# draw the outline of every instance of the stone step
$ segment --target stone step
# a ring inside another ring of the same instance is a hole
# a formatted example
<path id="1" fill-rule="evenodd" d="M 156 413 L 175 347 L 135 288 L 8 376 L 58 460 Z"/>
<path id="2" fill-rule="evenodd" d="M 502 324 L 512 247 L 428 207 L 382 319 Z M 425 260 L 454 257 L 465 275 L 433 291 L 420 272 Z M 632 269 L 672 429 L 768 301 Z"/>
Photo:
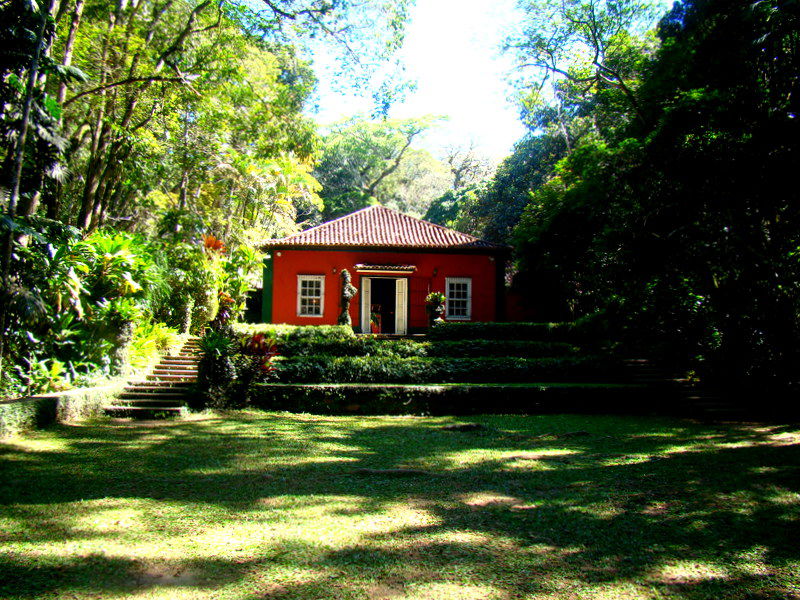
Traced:
<path id="1" fill-rule="evenodd" d="M 196 381 L 196 376 L 193 376 L 181 374 L 152 374 L 147 376 L 148 381 L 182 382 L 186 382 L 190 383 Z"/>
<path id="2" fill-rule="evenodd" d="M 124 387 L 124 392 L 154 392 L 185 393 L 191 390 L 192 382 L 161 382 L 155 383 L 151 381 L 138 384 L 128 385 Z"/>
<path id="3" fill-rule="evenodd" d="M 166 367 L 156 367 L 152 372 L 156 374 L 163 373 L 186 373 L 197 374 L 197 367 L 191 367 L 183 366 L 177 367 L 168 366 Z"/>
<path id="4" fill-rule="evenodd" d="M 154 391 L 137 391 L 127 392 L 127 391 L 119 394 L 119 398 L 128 399 L 147 399 L 160 398 L 172 400 L 184 400 L 188 396 L 187 392 Z"/>
<path id="5" fill-rule="evenodd" d="M 104 410 L 105 414 L 112 417 L 125 417 L 139 419 L 149 419 L 172 418 L 179 417 L 185 412 L 183 408 L 168 406 L 134 407 L 113 405 L 105 407 Z"/>
<path id="6" fill-rule="evenodd" d="M 130 388 L 153 387 L 159 387 L 159 389 L 167 388 L 182 389 L 190 387 L 193 383 L 189 381 L 166 381 L 158 383 L 155 383 L 151 381 L 143 380 L 135 380 L 128 382 L 126 389 Z"/>
<path id="7" fill-rule="evenodd" d="M 114 406 L 122 406 L 134 408 L 136 407 L 143 408 L 164 407 L 181 408 L 185 407 L 185 400 L 157 399 L 126 399 L 118 399 Z"/>

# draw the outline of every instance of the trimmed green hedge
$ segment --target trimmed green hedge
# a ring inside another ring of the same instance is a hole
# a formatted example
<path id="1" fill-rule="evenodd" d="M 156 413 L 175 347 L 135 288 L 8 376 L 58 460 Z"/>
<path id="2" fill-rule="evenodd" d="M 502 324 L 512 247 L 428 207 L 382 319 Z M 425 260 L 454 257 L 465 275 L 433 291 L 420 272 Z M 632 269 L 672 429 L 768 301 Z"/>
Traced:
<path id="1" fill-rule="evenodd" d="M 548 323 L 504 322 L 500 323 L 446 322 L 438 324 L 427 333 L 430 340 L 520 340 L 562 342 L 585 342 L 602 341 L 608 337 L 608 325 L 602 314 L 593 314 L 572 322 Z"/>
<path id="2" fill-rule="evenodd" d="M 294 358 L 283 357 L 275 361 L 277 380 L 286 383 L 436 383 L 459 382 L 524 382 L 560 379 L 575 381 L 591 379 L 605 381 L 619 372 L 619 365 L 609 359 L 598 357 L 527 358 L 398 358 L 390 359 L 380 356 L 343 357 L 321 356 L 306 356 Z"/>
<path id="3" fill-rule="evenodd" d="M 338 325 L 334 326 L 325 325 L 313 326 L 298 326 L 279 324 L 249 324 L 237 323 L 233 325 L 234 331 L 241 336 L 250 336 L 260 333 L 281 343 L 292 341 L 314 341 L 321 342 L 328 341 L 332 342 L 352 339 L 356 337 L 351 327 Z"/>
<path id="4" fill-rule="evenodd" d="M 121 386 L 106 386 L 102 387 L 79 389 L 63 392 L 0 402 L 0 437 L 15 435 L 28 431 L 45 427 L 56 422 L 70 422 L 101 415 L 103 406 L 120 391 Z"/>
<path id="5" fill-rule="evenodd" d="M 426 344 L 408 339 L 388 339 L 369 336 L 356 336 L 345 339 L 312 339 L 294 338 L 278 344 L 278 353 L 287 357 L 320 355 L 341 356 L 363 356 L 406 357 L 421 357 L 426 355 Z"/>
<path id="6" fill-rule="evenodd" d="M 529 358 L 573 355 L 579 353 L 579 348 L 571 344 L 558 342 L 516 341 L 474 340 L 422 342 L 408 339 L 388 339 L 369 336 L 359 336 L 345 339 L 292 339 L 279 344 L 278 350 L 281 355 L 290 357 L 316 355 L 345 356 L 378 356 L 408 358 L 413 357 L 466 357 L 513 356 Z"/>
<path id="7" fill-rule="evenodd" d="M 535 414 L 573 411 L 586 413 L 637 412 L 657 410 L 668 397 L 665 392 L 656 397 L 652 390 L 645 390 L 643 386 L 586 384 L 578 385 L 541 383 L 510 385 L 438 385 L 318 384 L 313 385 L 269 384 L 257 384 L 251 392 L 251 406 L 266 410 L 280 410 L 332 415 L 436 415 L 505 414 Z"/>
<path id="8" fill-rule="evenodd" d="M 518 340 L 541 341 L 569 341 L 573 328 L 570 323 L 481 323 L 446 322 L 436 325 L 427 333 L 430 340 Z"/>
<path id="9" fill-rule="evenodd" d="M 563 342 L 550 342 L 519 340 L 507 340 L 503 341 L 479 339 L 448 341 L 439 341 L 427 342 L 427 356 L 434 357 L 499 357 L 508 356 L 528 358 L 559 357 L 579 354 L 580 350 L 578 346 Z"/>

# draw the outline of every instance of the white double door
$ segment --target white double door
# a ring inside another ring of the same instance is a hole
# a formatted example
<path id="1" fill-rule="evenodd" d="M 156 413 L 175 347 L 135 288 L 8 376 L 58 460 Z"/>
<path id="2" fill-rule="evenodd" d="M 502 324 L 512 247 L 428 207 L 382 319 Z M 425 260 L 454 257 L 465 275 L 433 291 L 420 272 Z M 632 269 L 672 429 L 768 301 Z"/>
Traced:
<path id="1" fill-rule="evenodd" d="M 381 277 L 382 280 L 393 280 L 395 289 L 394 298 L 394 313 L 395 317 L 394 330 L 394 334 L 403 335 L 407 334 L 408 326 L 408 279 L 404 278 L 391 278 Z M 372 294 L 372 281 L 379 278 L 367 277 L 361 277 L 361 329 L 362 333 L 368 333 L 372 330 L 370 326 L 371 320 Z"/>

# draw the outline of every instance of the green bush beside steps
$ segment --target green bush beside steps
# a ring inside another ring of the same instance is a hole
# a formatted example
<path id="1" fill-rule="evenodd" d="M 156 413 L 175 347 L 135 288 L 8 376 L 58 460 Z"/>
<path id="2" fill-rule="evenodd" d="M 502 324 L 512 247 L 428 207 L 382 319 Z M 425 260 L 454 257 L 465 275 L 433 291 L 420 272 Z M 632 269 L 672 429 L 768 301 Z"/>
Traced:
<path id="1" fill-rule="evenodd" d="M 604 413 L 653 412 L 666 406 L 667 392 L 655 392 L 641 385 L 629 384 L 575 384 L 553 383 L 518 384 L 454 384 L 432 385 L 370 384 L 267 384 L 255 384 L 251 393 L 250 406 L 266 410 L 332 415 L 413 415 L 536 414 L 565 412 Z"/>
<path id="2" fill-rule="evenodd" d="M 549 323 L 523 322 L 444 322 L 430 329 L 427 336 L 431 340 L 521 340 L 582 343 L 602 341 L 608 337 L 608 325 L 602 314 L 594 314 L 571 322 Z"/>
<path id="3" fill-rule="evenodd" d="M 619 365 L 615 361 L 599 356 L 579 357 L 519 358 L 515 357 L 457 358 L 388 358 L 384 356 L 331 356 L 321 355 L 277 359 L 274 364 L 277 381 L 287 383 L 433 383 L 466 382 L 476 383 L 550 381 L 581 381 L 592 380 L 609 381 L 619 374 Z"/>
<path id="4" fill-rule="evenodd" d="M 574 355 L 580 352 L 580 348 L 572 344 L 559 342 L 474 340 L 444 341 L 418 341 L 407 339 L 382 339 L 370 336 L 360 336 L 351 338 L 327 340 L 291 339 L 278 345 L 281 356 L 291 357 L 321 355 L 340 356 L 378 356 L 407 358 L 418 357 L 422 358 L 429 357 L 476 358 L 499 356 L 509 356 L 530 358 Z"/>

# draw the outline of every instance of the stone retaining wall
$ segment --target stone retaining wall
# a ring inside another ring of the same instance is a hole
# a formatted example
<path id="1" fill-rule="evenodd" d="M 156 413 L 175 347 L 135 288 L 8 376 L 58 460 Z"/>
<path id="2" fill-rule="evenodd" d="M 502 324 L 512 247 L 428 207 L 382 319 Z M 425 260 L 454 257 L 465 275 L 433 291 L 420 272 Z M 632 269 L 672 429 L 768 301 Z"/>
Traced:
<path id="1" fill-rule="evenodd" d="M 57 422 L 70 422 L 101 415 L 104 407 L 121 391 L 122 384 L 112 384 L 100 387 L 82 388 L 4 401 L 0 401 L 0 438 L 42 428 Z"/>

